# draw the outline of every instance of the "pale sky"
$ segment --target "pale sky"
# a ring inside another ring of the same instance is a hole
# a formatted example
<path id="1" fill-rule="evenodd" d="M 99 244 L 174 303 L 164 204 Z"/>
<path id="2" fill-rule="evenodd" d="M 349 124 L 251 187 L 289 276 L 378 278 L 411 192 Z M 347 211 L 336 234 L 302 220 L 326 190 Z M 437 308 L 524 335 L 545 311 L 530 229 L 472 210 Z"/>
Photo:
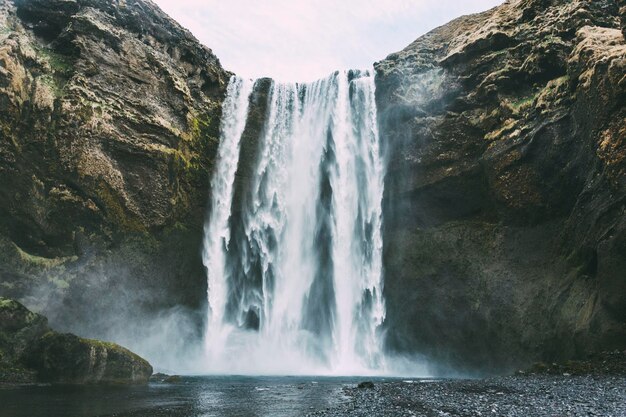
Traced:
<path id="1" fill-rule="evenodd" d="M 338 69 L 368 68 L 391 53 L 402 49 L 422 34 L 459 16 L 486 10 L 503 2 L 503 0 L 154 0 L 162 9 L 188 29 L 204 44 L 211 48 L 226 69 L 244 77 L 253 78 L 268 76 L 281 81 L 311 81 L 325 76 Z"/>

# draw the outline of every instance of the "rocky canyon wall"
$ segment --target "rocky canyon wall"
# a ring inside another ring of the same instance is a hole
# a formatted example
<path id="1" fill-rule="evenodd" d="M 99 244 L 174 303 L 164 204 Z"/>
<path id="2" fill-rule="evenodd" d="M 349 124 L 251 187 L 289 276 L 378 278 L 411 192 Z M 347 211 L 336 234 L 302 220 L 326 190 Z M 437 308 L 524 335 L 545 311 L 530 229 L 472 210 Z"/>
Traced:
<path id="1" fill-rule="evenodd" d="M 208 197 L 210 177 L 218 143 L 221 106 L 229 76 L 211 51 L 149 1 L 85 0 L 17 0 L 0 2 L 0 294 L 18 299 L 48 316 L 55 327 L 88 336 L 115 337 L 116 332 L 150 332 L 143 317 L 156 316 L 167 309 L 201 311 L 206 292 L 206 280 L 200 256 L 202 230 Z M 192 317 L 189 322 L 202 323 Z"/>
<path id="2" fill-rule="evenodd" d="M 501 371 L 534 360 L 558 360 L 606 349 L 626 348 L 626 46 L 623 35 L 624 12 L 615 1 L 568 1 L 516 0 L 481 14 L 463 17 L 437 29 L 376 64 L 380 125 L 389 160 L 385 201 L 385 250 L 388 344 L 391 349 L 421 353 L 455 369 Z"/>

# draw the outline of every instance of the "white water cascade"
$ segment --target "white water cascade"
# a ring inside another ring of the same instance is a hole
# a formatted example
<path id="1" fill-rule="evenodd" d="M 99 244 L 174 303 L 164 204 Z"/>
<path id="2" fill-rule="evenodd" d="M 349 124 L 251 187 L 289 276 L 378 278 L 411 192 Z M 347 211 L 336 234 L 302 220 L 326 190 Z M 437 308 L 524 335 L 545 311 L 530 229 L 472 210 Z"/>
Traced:
<path id="1" fill-rule="evenodd" d="M 233 76 L 227 90 L 227 95 L 223 105 L 223 112 L 220 129 L 220 141 L 217 158 L 218 160 L 217 169 L 212 178 L 211 185 L 212 191 L 210 220 L 206 222 L 204 230 L 203 262 L 208 274 L 208 302 L 210 310 L 205 341 L 209 347 L 217 343 L 223 343 L 220 339 L 226 335 L 221 331 L 223 313 L 228 295 L 225 268 L 225 259 L 226 250 L 230 240 L 229 220 L 233 195 L 233 185 L 239 157 L 241 137 L 245 127 L 248 112 L 249 98 L 252 91 L 252 82 Z"/>
<path id="2" fill-rule="evenodd" d="M 251 99 L 264 84 L 232 78 L 224 105 L 217 165 L 212 182 L 211 210 L 206 224 L 203 258 L 207 269 L 209 311 L 206 334 L 207 371 L 215 373 L 278 374 L 325 374 L 350 375 L 383 373 L 386 367 L 377 330 L 384 318 L 381 221 L 384 171 L 378 136 L 373 72 L 343 71 L 316 82 L 305 84 L 265 84 L 267 103 L 262 128 L 244 134 L 254 145 L 254 157 L 239 158 Z M 244 159 L 251 176 L 238 178 Z"/>

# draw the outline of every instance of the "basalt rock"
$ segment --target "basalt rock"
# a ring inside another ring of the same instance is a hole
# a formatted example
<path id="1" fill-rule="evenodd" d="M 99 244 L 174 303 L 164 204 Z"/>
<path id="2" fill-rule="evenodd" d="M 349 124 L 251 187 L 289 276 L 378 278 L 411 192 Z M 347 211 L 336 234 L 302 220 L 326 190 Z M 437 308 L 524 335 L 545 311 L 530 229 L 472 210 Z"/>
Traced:
<path id="1" fill-rule="evenodd" d="M 623 34 L 623 10 L 612 0 L 543 1 L 513 0 L 484 13 L 463 17 L 427 34 L 403 50 L 376 64 L 378 105 L 381 132 L 389 160 L 385 199 L 385 256 L 388 347 L 402 352 L 419 352 L 441 364 L 471 371 L 503 371 L 538 360 L 549 361 L 583 357 L 590 353 L 626 348 L 626 45 Z"/>

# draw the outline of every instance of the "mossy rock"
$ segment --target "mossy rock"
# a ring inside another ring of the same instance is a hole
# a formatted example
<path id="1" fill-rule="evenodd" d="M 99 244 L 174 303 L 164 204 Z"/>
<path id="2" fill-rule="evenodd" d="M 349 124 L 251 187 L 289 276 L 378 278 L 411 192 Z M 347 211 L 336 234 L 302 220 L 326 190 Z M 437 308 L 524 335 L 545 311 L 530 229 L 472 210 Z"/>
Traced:
<path id="1" fill-rule="evenodd" d="M 24 355 L 24 364 L 37 371 L 38 379 L 45 382 L 69 384 L 143 384 L 147 383 L 153 371 L 151 365 L 144 359 L 124 348 L 113 343 L 81 338 L 72 334 L 62 334 L 49 332 L 37 341 L 33 347 Z"/>
<path id="2" fill-rule="evenodd" d="M 49 330 L 47 324 L 47 319 L 40 315 L 32 312 L 18 302 L 10 299 L 0 297 L 0 361 L 7 362 L 13 362 L 30 343 L 38 338 Z"/>
<path id="3" fill-rule="evenodd" d="M 182 378 L 178 375 L 171 375 L 164 379 L 165 384 L 166 383 L 175 384 L 180 383 L 182 382 Z"/>
<path id="4" fill-rule="evenodd" d="M 140 384 L 147 383 L 153 369 L 147 361 L 130 351 L 116 344 L 102 341 L 81 338 L 72 334 L 60 334 L 49 330 L 46 317 L 30 311 L 17 301 L 0 297 L 0 384 L 17 384 L 39 382 L 74 384 Z"/>
<path id="5" fill-rule="evenodd" d="M 36 372 L 23 366 L 19 360 L 21 355 L 34 340 L 36 340 L 48 331 L 47 318 L 32 312 L 18 302 L 10 299 L 0 297 L 0 384 L 7 383 L 15 384 L 32 383 L 36 381 Z"/>

